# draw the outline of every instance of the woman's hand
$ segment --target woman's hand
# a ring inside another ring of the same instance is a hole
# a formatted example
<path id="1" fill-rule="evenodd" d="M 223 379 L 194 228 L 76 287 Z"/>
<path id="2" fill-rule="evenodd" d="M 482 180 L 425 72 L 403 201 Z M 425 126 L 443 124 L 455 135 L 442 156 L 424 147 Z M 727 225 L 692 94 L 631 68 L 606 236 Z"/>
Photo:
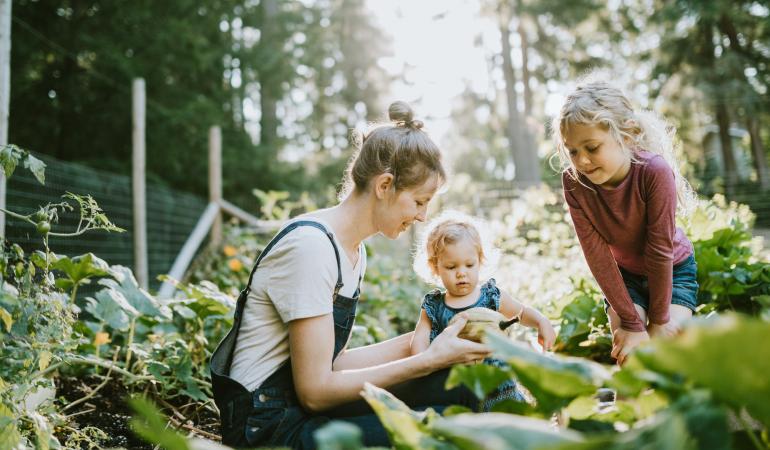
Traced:
<path id="1" fill-rule="evenodd" d="M 611 356 L 617 359 L 618 365 L 623 365 L 632 350 L 639 345 L 649 340 L 649 336 L 647 331 L 633 332 L 635 331 L 628 331 L 618 327 L 613 334 L 613 347 L 611 352 Z"/>
<path id="2" fill-rule="evenodd" d="M 648 327 L 648 332 L 651 337 L 656 337 L 669 338 L 674 337 L 681 333 L 681 328 L 678 322 L 673 320 L 671 320 L 664 324 L 655 324 L 651 323 Z"/>
<path id="3" fill-rule="evenodd" d="M 552 348 L 556 338 L 556 334 L 554 329 L 551 323 L 547 318 L 543 317 L 538 324 L 538 341 L 542 347 L 544 351 L 548 351 Z"/>
<path id="4" fill-rule="evenodd" d="M 453 324 L 447 327 L 435 338 L 426 351 L 422 353 L 429 360 L 431 365 L 437 370 L 457 364 L 468 363 L 483 359 L 489 355 L 490 351 L 486 345 L 468 340 L 459 338 L 457 335 L 463 329 L 468 319 L 461 313 L 458 320 Z"/>

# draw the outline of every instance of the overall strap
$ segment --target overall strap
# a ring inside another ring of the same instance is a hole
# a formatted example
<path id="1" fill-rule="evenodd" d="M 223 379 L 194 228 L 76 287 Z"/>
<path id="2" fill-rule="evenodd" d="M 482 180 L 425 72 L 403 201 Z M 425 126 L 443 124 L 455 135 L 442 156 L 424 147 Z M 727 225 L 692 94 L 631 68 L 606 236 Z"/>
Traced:
<path id="1" fill-rule="evenodd" d="M 334 240 L 332 233 L 326 229 L 326 227 L 318 222 L 307 220 L 301 220 L 291 223 L 285 227 L 275 236 L 271 240 L 260 254 L 251 271 L 249 277 L 248 282 L 241 295 L 244 305 L 237 305 L 235 314 L 237 319 L 242 313 L 247 295 L 250 291 L 254 275 L 261 261 L 284 236 L 295 229 L 302 226 L 310 226 L 319 229 L 329 238 L 335 253 L 338 275 L 334 290 L 335 297 L 343 285 L 341 269 L 341 263 L 339 250 Z"/>

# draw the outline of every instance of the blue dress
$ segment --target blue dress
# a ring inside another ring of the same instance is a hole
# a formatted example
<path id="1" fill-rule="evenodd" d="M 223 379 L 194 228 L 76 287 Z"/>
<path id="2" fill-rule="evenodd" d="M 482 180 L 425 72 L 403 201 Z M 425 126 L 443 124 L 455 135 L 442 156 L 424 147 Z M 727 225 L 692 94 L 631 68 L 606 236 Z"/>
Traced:
<path id="1" fill-rule="evenodd" d="M 430 343 L 445 329 L 452 317 L 461 312 L 476 307 L 483 307 L 499 311 L 500 299 L 500 291 L 497 287 L 494 278 L 491 278 L 481 286 L 479 298 L 471 305 L 460 308 L 454 308 L 445 304 L 445 292 L 439 289 L 435 289 L 425 295 L 421 306 L 425 311 L 431 322 Z M 520 401 L 525 401 L 523 394 L 518 390 L 515 381 L 510 380 L 503 383 L 484 400 L 483 411 L 489 411 L 493 405 L 502 400 L 509 399 Z M 485 358 L 484 363 L 503 368 L 508 368 L 507 364 L 500 360 L 492 358 Z"/>

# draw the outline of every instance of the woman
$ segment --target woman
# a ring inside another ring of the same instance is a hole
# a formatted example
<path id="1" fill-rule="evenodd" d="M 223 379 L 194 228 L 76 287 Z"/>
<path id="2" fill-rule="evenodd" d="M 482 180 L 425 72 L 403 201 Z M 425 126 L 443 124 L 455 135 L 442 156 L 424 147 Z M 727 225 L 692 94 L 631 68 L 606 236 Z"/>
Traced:
<path id="1" fill-rule="evenodd" d="M 423 131 L 408 105 L 398 101 L 389 107 L 390 124 L 379 126 L 363 137 L 358 154 L 350 161 L 342 202 L 334 207 L 300 216 L 283 227 L 263 251 L 238 302 L 233 328 L 214 353 L 211 364 L 214 394 L 222 419 L 223 443 L 236 446 L 289 446 L 295 448 L 314 448 L 313 432 L 332 418 L 353 423 L 363 428 L 365 446 L 389 445 L 386 432 L 359 396 L 365 382 L 388 389 L 413 408 L 433 407 L 439 410 L 452 403 L 475 407 L 478 403 L 466 389 L 443 390 L 448 367 L 485 358 L 489 351 L 484 345 L 457 338 L 464 321 L 446 329 L 425 352 L 410 356 L 410 333 L 378 344 L 350 350 L 345 348 L 349 338 L 366 263 L 362 241 L 378 232 L 394 240 L 415 221 L 425 221 L 428 204 L 446 178 L 438 148 Z"/>

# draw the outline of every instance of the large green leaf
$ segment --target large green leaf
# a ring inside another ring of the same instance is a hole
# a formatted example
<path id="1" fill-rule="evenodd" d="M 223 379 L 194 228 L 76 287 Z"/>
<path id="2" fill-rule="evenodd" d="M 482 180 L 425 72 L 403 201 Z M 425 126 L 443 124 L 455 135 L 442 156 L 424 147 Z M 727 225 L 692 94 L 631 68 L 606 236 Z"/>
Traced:
<path id="1" fill-rule="evenodd" d="M 74 285 L 79 284 L 92 277 L 102 277 L 110 275 L 110 270 L 109 265 L 104 261 L 91 253 L 87 253 L 71 258 L 64 256 L 58 258 L 51 266 L 51 268 L 62 272 L 68 277 L 58 279 L 56 283 L 59 288 L 66 289 L 70 289 Z"/>
<path id="2" fill-rule="evenodd" d="M 494 357 L 501 359 L 509 363 L 518 379 L 532 394 L 537 399 L 538 409 L 547 413 L 555 411 L 564 406 L 577 397 L 595 393 L 597 388 L 603 384 L 610 376 L 609 370 L 599 364 L 583 359 L 538 353 L 525 345 L 508 339 L 502 336 L 488 334 L 486 338 L 488 345 L 492 348 Z"/>
<path id="3" fill-rule="evenodd" d="M 46 164 L 42 161 L 36 158 L 30 154 L 27 154 L 24 163 L 24 167 L 30 170 L 30 171 L 34 176 L 40 184 L 45 184 L 45 172 Z"/>
<path id="4" fill-rule="evenodd" d="M 661 414 L 643 426 L 623 433 L 596 434 L 586 438 L 583 442 L 558 444 L 547 446 L 538 446 L 537 449 L 562 450 L 625 450 L 629 449 L 640 450 L 693 450 L 697 448 L 694 439 L 689 435 L 685 419 L 680 414 Z"/>
<path id="5" fill-rule="evenodd" d="M 0 448 L 7 449 L 15 449 L 20 444 L 21 436 L 17 428 L 17 423 L 12 411 L 8 407 L 1 403 L 0 404 Z"/>
<path id="6" fill-rule="evenodd" d="M 426 423 L 435 418 L 436 414 L 430 409 L 423 412 L 415 412 L 387 391 L 366 382 L 362 395 L 375 412 L 389 435 L 393 445 L 397 450 L 402 449 L 406 450 L 417 449 L 445 449 L 452 448 L 445 443 L 432 437 Z"/>
<path id="7" fill-rule="evenodd" d="M 473 364 L 471 365 L 455 365 L 451 370 L 445 385 L 445 389 L 451 389 L 461 384 L 470 389 L 481 401 L 504 382 L 512 379 L 512 374 L 508 371 L 498 367 L 487 364 Z"/>
<path id="8" fill-rule="evenodd" d="M 99 284 L 118 291 L 122 293 L 128 303 L 143 315 L 154 317 L 161 317 L 167 319 L 171 319 L 171 310 L 139 286 L 132 272 L 129 268 L 122 266 L 112 266 L 111 269 L 113 280 L 108 278 L 100 280 Z"/>
<path id="9" fill-rule="evenodd" d="M 566 442 L 577 443 L 585 440 L 579 433 L 569 430 L 560 430 L 551 425 L 550 421 L 501 413 L 485 413 L 483 414 L 461 414 L 436 420 L 431 427 L 435 434 L 444 438 L 463 450 L 488 449 L 500 450 L 511 449 L 532 449 Z"/>
<path id="10" fill-rule="evenodd" d="M 362 439 L 362 432 L 360 428 L 348 422 L 336 421 L 332 421 L 314 432 L 314 438 L 319 450 L 357 450 L 363 448 Z"/>
<path id="11" fill-rule="evenodd" d="M 98 320 L 107 324 L 113 329 L 123 331 L 128 330 L 131 318 L 141 315 L 132 305 L 130 305 L 122 293 L 114 289 L 106 288 L 96 293 L 95 298 L 86 298 L 87 304 L 85 309 L 94 316 Z"/>
<path id="12" fill-rule="evenodd" d="M 22 158 L 26 152 L 23 151 L 14 145 L 3 145 L 0 149 L 0 164 L 6 178 L 10 178 Z"/>
<path id="13" fill-rule="evenodd" d="M 696 385 L 709 389 L 717 399 L 739 410 L 745 406 L 751 415 L 770 427 L 770 364 L 770 347 L 764 344 L 770 341 L 770 325 L 762 320 L 733 314 L 710 319 L 702 320 L 687 328 L 678 339 L 654 342 L 652 346 L 643 347 L 633 356 L 649 370 L 674 376 L 680 376 Z"/>

